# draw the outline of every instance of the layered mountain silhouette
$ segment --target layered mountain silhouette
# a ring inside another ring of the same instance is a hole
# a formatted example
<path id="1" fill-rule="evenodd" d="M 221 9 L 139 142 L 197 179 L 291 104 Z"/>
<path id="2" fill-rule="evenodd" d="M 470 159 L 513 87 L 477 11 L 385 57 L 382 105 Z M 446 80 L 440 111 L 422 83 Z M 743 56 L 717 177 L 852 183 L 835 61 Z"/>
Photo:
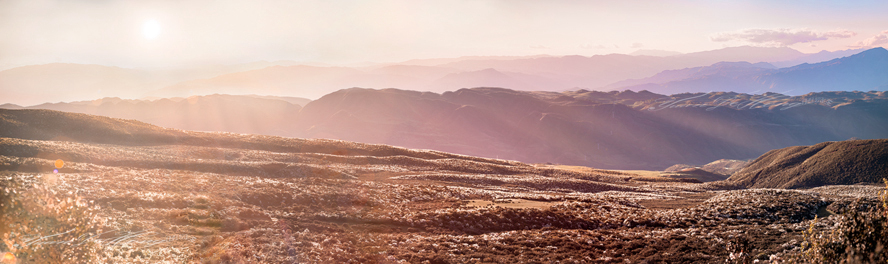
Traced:
<path id="1" fill-rule="evenodd" d="M 728 180 L 750 188 L 797 188 L 814 187 L 826 185 L 846 185 L 862 183 L 881 183 L 888 173 L 888 139 L 876 140 L 854 140 L 827 142 L 809 146 L 796 146 L 770 151 L 755 160 L 745 168 L 732 175 Z"/>
<path id="2" fill-rule="evenodd" d="M 834 94 L 813 94 L 806 97 L 781 98 L 782 102 L 763 103 L 762 96 L 738 95 L 735 107 L 719 106 L 726 94 L 710 95 L 708 108 L 676 104 L 652 110 L 649 106 L 676 98 L 700 96 L 689 94 L 671 97 L 649 93 L 619 92 L 608 93 L 585 91 L 559 93 L 543 92 L 525 92 L 494 88 L 463 89 L 441 94 L 390 89 L 378 90 L 353 88 L 336 92 L 309 103 L 300 113 L 294 124 L 292 137 L 329 138 L 431 149 L 478 156 L 526 161 L 585 165 L 602 168 L 638 168 L 663 169 L 675 163 L 704 164 L 719 158 L 750 159 L 776 148 L 851 138 L 882 138 L 888 136 L 888 107 L 883 93 L 874 93 L 843 100 Z M 820 98 L 807 101 L 803 98 Z"/>
<path id="3" fill-rule="evenodd" d="M 300 110 L 302 105 L 306 104 L 309 100 L 301 98 L 235 95 L 217 95 L 195 96 L 184 98 L 177 98 L 149 100 L 126 100 L 118 98 L 106 98 L 90 101 L 66 103 L 50 103 L 27 107 L 6 106 L 2 108 L 15 109 L 46 109 L 105 116 L 117 118 L 132 119 L 165 127 L 199 131 L 220 131 L 240 133 L 275 135 L 290 134 L 283 130 L 285 124 L 293 120 Z"/>
<path id="4" fill-rule="evenodd" d="M 569 89 L 577 87 L 596 88 L 627 79 L 647 77 L 662 71 L 690 67 L 706 66 L 723 61 L 748 61 L 756 63 L 761 62 L 790 60 L 804 57 L 805 54 L 789 48 L 733 47 L 717 50 L 684 54 L 672 56 L 636 56 L 619 54 L 599 55 L 589 57 L 581 56 L 546 57 L 509 60 L 487 60 L 483 59 L 465 60 L 448 63 L 440 66 L 471 71 L 477 71 L 487 69 L 494 69 L 506 72 L 516 72 L 558 80 L 562 85 L 553 84 L 535 89 L 554 91 Z"/>
<path id="5" fill-rule="evenodd" d="M 227 94 L 259 94 L 272 95 L 297 94 L 301 97 L 316 98 L 332 90 L 350 87 L 356 83 L 363 83 L 374 86 L 378 85 L 375 76 L 356 69 L 345 67 L 324 67 L 298 65 L 294 66 L 274 66 L 261 69 L 221 75 L 207 79 L 191 80 L 172 85 L 151 93 L 147 95 L 161 97 L 177 97 L 218 93 Z M 394 83 L 398 85 L 403 85 L 406 83 Z"/>
<path id="6" fill-rule="evenodd" d="M 47 102 L 92 100 L 105 97 L 135 98 L 152 97 L 161 98 L 219 94 L 245 95 L 252 94 L 316 98 L 341 89 L 353 87 L 382 88 L 396 88 L 410 90 L 441 92 L 474 87 L 503 87 L 519 90 L 552 91 L 575 90 L 579 88 L 605 90 L 644 89 L 667 94 L 686 92 L 727 91 L 738 86 L 739 92 L 770 91 L 797 94 L 824 89 L 798 89 L 784 76 L 841 74 L 841 81 L 860 80 L 849 84 L 850 89 L 868 90 L 887 85 L 877 79 L 871 80 L 874 71 L 885 69 L 883 65 L 866 65 L 876 67 L 871 71 L 855 71 L 856 64 L 848 62 L 840 67 L 828 67 L 817 70 L 802 67 L 781 69 L 803 73 L 786 73 L 758 78 L 746 79 L 699 73 L 693 76 L 661 78 L 664 71 L 683 72 L 679 69 L 713 66 L 724 72 L 743 65 L 722 63 L 744 61 L 760 68 L 770 68 L 768 64 L 786 67 L 804 63 L 815 63 L 846 56 L 859 51 L 853 50 L 805 54 L 789 48 L 732 47 L 717 50 L 665 56 L 661 53 L 627 55 L 617 54 L 588 56 L 481 56 L 437 59 L 412 60 L 399 63 L 356 67 L 337 67 L 315 63 L 300 63 L 291 61 L 257 62 L 232 65 L 207 66 L 190 69 L 129 69 L 96 65 L 64 64 L 33 65 L 0 71 L 0 103 L 15 103 L 21 105 L 32 105 Z M 669 82 L 693 81 L 697 83 L 665 85 Z M 847 90 L 830 82 L 833 88 L 825 90 Z M 774 85 L 781 89 L 795 89 L 791 92 L 785 92 L 766 85 Z M 757 76 L 762 74 L 741 74 L 737 72 L 732 75 Z M 751 88 L 765 85 L 769 90 Z M 634 87 L 651 83 L 654 87 Z"/>
<path id="7" fill-rule="evenodd" d="M 860 91 L 883 90 L 888 83 L 888 51 L 883 48 L 874 48 L 850 56 L 813 64 L 806 63 L 790 67 L 775 69 L 769 64 L 752 64 L 745 62 L 728 63 L 722 62 L 707 66 L 665 71 L 648 78 L 623 81 L 609 85 L 608 88 L 615 89 L 649 90 L 654 92 L 670 94 L 688 92 L 730 91 L 745 93 L 753 93 L 774 92 L 786 94 L 797 95 L 813 92 L 846 90 L 847 91 L 856 90 Z"/>
<path id="8" fill-rule="evenodd" d="M 729 82 L 739 77 L 768 73 L 770 73 L 777 68 L 768 63 L 761 62 L 754 64 L 746 62 L 721 62 L 708 66 L 688 68 L 676 70 L 667 70 L 650 77 L 641 79 L 630 79 L 611 84 L 605 87 L 611 89 L 617 89 L 626 87 L 630 87 L 636 89 L 649 87 L 654 89 L 661 88 L 656 84 L 662 84 L 682 81 L 691 82 L 705 78 L 712 79 L 717 79 L 724 82 Z M 695 90 L 686 92 L 700 92 Z M 731 91 L 730 87 L 725 91 Z"/>
<path id="9" fill-rule="evenodd" d="M 296 139 L 270 136 L 188 131 L 161 127 L 138 121 L 75 113 L 38 109 L 0 109 L 0 139 L 10 138 L 14 139 L 118 145 L 123 146 L 168 146 L 173 145 L 230 148 L 279 152 L 299 152 L 340 155 L 391 157 L 407 158 L 407 163 L 416 159 L 436 159 L 470 161 L 479 161 L 492 164 L 514 164 L 514 162 L 501 161 L 433 151 L 419 151 L 384 145 L 365 144 L 338 140 Z M 41 157 L 41 150 L 32 146 L 12 144 L 15 141 L 5 141 L 6 148 L 0 149 L 0 155 L 24 157 Z M 89 162 L 96 159 L 98 155 L 76 149 L 69 149 L 66 160 Z M 116 157 L 125 161 L 127 157 Z"/>
<path id="10" fill-rule="evenodd" d="M 773 149 L 855 137 L 869 139 L 888 137 L 888 99 L 884 92 L 841 92 L 815 93 L 793 97 L 774 94 L 753 95 L 736 93 L 682 94 L 667 96 L 644 91 L 602 92 L 584 90 L 565 92 L 528 92 L 497 88 L 474 88 L 442 93 L 422 92 L 393 89 L 373 89 L 353 88 L 334 92 L 300 107 L 282 100 L 223 95 L 197 96 L 175 100 L 134 101 L 109 98 L 94 102 L 47 104 L 33 107 L 137 119 L 144 122 L 183 129 L 248 133 L 308 138 L 323 138 L 382 144 L 528 162 L 570 164 L 612 169 L 645 169 L 662 170 L 674 164 L 705 164 L 717 159 L 751 159 Z"/>
<path id="11" fill-rule="evenodd" d="M 413 60 L 393 65 L 360 68 L 304 66 L 279 66 L 217 76 L 212 78 L 182 82 L 149 94 L 164 97 L 198 95 L 216 93 L 244 93 L 282 95 L 289 94 L 303 97 L 316 98 L 339 89 L 352 87 L 395 88 L 410 90 L 441 92 L 474 87 L 503 87 L 520 90 L 561 91 L 581 88 L 622 89 L 624 87 L 638 91 L 644 89 L 666 94 L 688 92 L 730 91 L 733 86 L 744 88 L 739 92 L 754 92 L 746 82 L 729 83 L 737 77 L 765 73 L 770 71 L 744 73 L 740 72 L 731 73 L 727 80 L 704 81 L 707 89 L 693 88 L 688 90 L 635 87 L 615 83 L 630 79 L 641 79 L 666 71 L 688 71 L 679 69 L 711 66 L 720 70 L 706 69 L 702 70 L 726 72 L 744 68 L 742 63 L 726 63 L 731 61 L 748 62 L 755 68 L 770 69 L 777 68 L 768 62 L 786 65 L 792 63 L 819 62 L 847 55 L 858 50 L 805 54 L 789 48 L 734 47 L 725 49 L 667 56 L 627 55 L 617 54 L 590 56 L 466 57 L 450 59 Z M 672 77 L 664 81 L 678 81 L 706 76 L 704 71 L 684 78 Z M 651 80 L 642 80 L 633 84 L 662 83 L 658 76 Z"/>
<path id="12" fill-rule="evenodd" d="M 806 63 L 812 64 L 850 56 L 867 50 L 867 48 L 859 48 L 855 49 L 851 49 L 832 51 L 828 51 L 824 50 L 817 53 L 811 54 L 807 54 L 801 57 L 794 59 L 783 61 L 768 61 L 773 65 L 779 68 L 790 67 Z"/>
<path id="13" fill-rule="evenodd" d="M 24 66 L 0 71 L 0 103 L 8 103 L 13 102 L 20 105 L 31 105 L 49 102 L 92 100 L 105 97 L 140 98 L 145 96 L 151 92 L 183 81 L 206 78 L 232 73 L 264 68 L 276 65 L 292 65 L 296 62 L 285 61 L 265 62 L 265 61 L 232 65 L 214 65 L 195 68 L 181 69 L 133 69 L 99 65 L 60 63 Z"/>

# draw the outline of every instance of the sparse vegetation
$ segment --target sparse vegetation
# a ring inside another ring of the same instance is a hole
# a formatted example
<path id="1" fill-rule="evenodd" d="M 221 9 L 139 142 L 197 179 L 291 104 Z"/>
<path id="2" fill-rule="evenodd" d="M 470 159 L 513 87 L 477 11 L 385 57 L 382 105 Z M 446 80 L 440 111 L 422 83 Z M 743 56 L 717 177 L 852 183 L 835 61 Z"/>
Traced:
<path id="1" fill-rule="evenodd" d="M 810 228 L 805 232 L 805 239 L 802 245 L 802 252 L 796 257 L 800 262 L 811 263 L 883 263 L 888 262 L 888 225 L 888 180 L 883 179 L 887 189 L 880 192 L 879 201 L 875 203 L 866 203 L 857 198 L 843 213 L 840 220 L 832 227 L 826 230 L 814 230 L 818 223 L 812 220 Z"/>
<path id="2" fill-rule="evenodd" d="M 21 263 L 58 263 L 68 261 L 82 263 L 97 261 L 103 250 L 102 246 L 95 239 L 102 231 L 103 221 L 96 216 L 97 209 L 92 202 L 52 187 L 59 180 L 55 174 L 48 174 L 41 176 L 4 173 L 0 179 L 3 190 L 0 190 L 0 232 L 3 244 L 0 244 L 0 252 L 11 252 Z"/>
<path id="3" fill-rule="evenodd" d="M 415 263 L 522 262 L 608 263 L 637 262 L 696 263 L 767 261 L 791 261 L 796 256 L 845 256 L 839 244 L 817 240 L 836 224 L 852 227 L 835 235 L 860 238 L 832 240 L 863 245 L 874 239 L 876 244 L 855 248 L 853 252 L 867 252 L 884 237 L 858 235 L 871 231 L 867 221 L 886 218 L 883 211 L 867 211 L 887 201 L 874 198 L 881 187 L 868 185 L 828 186 L 805 190 L 743 189 L 734 182 L 691 183 L 663 177 L 585 168 L 542 165 L 337 141 L 292 139 L 224 134 L 199 134 L 200 139 L 218 135 L 218 143 L 192 143 L 111 144 L 0 138 L 0 176 L 3 181 L 0 235 L 6 243 L 0 246 L 25 262 L 138 263 Z M 66 161 L 59 173 L 51 173 L 55 159 Z M 505 206 L 507 200 L 518 200 L 537 206 Z M 54 236 L 40 241 L 52 243 L 27 245 L 35 237 Z M 86 241 L 73 248 L 63 241 Z M 472 205 L 485 200 L 485 206 Z"/>
<path id="4" fill-rule="evenodd" d="M 859 183 L 879 183 L 884 175 L 888 174 L 888 139 L 876 139 L 874 140 L 856 140 L 825 142 L 810 146 L 797 146 L 769 151 L 749 164 L 748 166 L 731 176 L 729 180 L 748 188 L 808 188 L 827 185 L 847 185 Z"/>

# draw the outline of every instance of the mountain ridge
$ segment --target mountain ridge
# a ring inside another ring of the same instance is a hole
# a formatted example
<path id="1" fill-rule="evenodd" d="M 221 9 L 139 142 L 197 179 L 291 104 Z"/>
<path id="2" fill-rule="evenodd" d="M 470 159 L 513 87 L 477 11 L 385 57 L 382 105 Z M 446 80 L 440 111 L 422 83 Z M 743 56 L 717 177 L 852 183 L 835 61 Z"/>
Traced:
<path id="1" fill-rule="evenodd" d="M 71 104 L 49 104 L 37 107 L 129 118 L 180 129 L 235 132 L 306 138 L 323 138 L 436 150 L 490 158 L 501 158 L 538 163 L 548 162 L 604 168 L 629 169 L 640 168 L 660 170 L 675 164 L 704 164 L 716 159 L 750 159 L 777 148 L 851 138 L 888 138 L 888 96 L 883 92 L 830 92 L 791 96 L 770 93 L 757 95 L 726 93 L 660 95 L 646 91 L 610 91 L 527 92 L 501 88 L 475 88 L 439 93 L 391 89 L 350 88 L 328 94 L 301 107 L 280 100 L 266 101 L 246 96 L 218 95 L 136 102 L 114 98 Z M 228 117 L 218 113 L 235 112 Z"/>
<path id="2" fill-rule="evenodd" d="M 644 79 L 629 80 L 609 85 L 609 88 L 617 89 L 648 90 L 661 93 L 731 91 L 747 93 L 768 91 L 796 95 L 812 92 L 843 90 L 853 90 L 870 91 L 888 85 L 888 51 L 883 48 L 873 48 L 853 55 L 813 64 L 805 63 L 790 67 L 775 69 L 762 68 L 754 71 L 742 71 L 735 69 L 733 75 L 726 75 L 718 71 L 720 64 L 714 64 L 706 67 L 690 68 L 674 71 L 665 71 Z M 663 75 L 679 75 L 663 79 Z"/>
<path id="3" fill-rule="evenodd" d="M 50 102 L 91 100 L 106 97 L 134 98 L 155 97 L 183 97 L 218 93 L 229 94 L 258 94 L 278 96 L 296 96 L 314 99 L 337 90 L 351 87 L 390 88 L 441 92 L 474 87 L 507 86 L 514 89 L 559 91 L 581 89 L 607 89 L 620 88 L 607 85 L 626 80 L 646 78 L 668 70 L 708 66 L 725 61 L 738 61 L 784 63 L 788 59 L 800 62 L 818 62 L 857 51 L 853 50 L 805 54 L 786 48 L 733 47 L 721 49 L 661 57 L 614 54 L 587 56 L 572 55 L 564 56 L 476 56 L 364 66 L 347 67 L 289 61 L 259 62 L 230 65 L 214 65 L 191 69 L 133 69 L 96 65 L 62 64 L 24 66 L 0 71 L 0 97 L 7 103 L 29 105 Z M 485 70 L 489 68 L 504 73 L 509 77 L 465 79 L 450 83 L 441 79 L 450 74 Z M 663 91 L 652 86 L 644 88 L 662 93 L 697 92 L 705 90 Z M 66 68 L 60 72 L 52 68 Z M 65 74 L 78 72 L 85 74 Z"/>

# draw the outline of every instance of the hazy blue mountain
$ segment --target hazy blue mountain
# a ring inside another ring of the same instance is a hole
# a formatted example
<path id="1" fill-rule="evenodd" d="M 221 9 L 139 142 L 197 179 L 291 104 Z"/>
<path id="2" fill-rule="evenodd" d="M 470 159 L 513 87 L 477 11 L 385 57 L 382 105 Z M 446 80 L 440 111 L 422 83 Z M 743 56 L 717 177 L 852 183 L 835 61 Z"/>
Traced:
<path id="1" fill-rule="evenodd" d="M 669 70 L 661 72 L 649 78 L 624 80 L 604 87 L 610 89 L 616 89 L 639 85 L 665 83 L 690 79 L 698 79 L 713 76 L 717 76 L 732 79 L 743 76 L 772 72 L 776 68 L 769 63 L 761 62 L 754 64 L 746 62 L 721 62 L 708 66 L 681 69 L 677 70 Z M 688 92 L 700 92 L 698 91 L 685 91 Z"/>
<path id="2" fill-rule="evenodd" d="M 867 48 L 860 48 L 856 49 L 852 49 L 833 51 L 828 51 L 824 50 L 817 53 L 807 54 L 803 56 L 796 59 L 784 61 L 771 61 L 770 63 L 774 65 L 779 68 L 790 67 L 805 63 L 817 63 L 831 60 L 844 57 L 850 56 L 867 50 Z"/>
<path id="3" fill-rule="evenodd" d="M 775 92 L 784 94 L 797 95 L 813 92 L 830 91 L 859 91 L 884 90 L 888 82 L 888 51 L 883 48 L 874 48 L 850 56 L 813 64 L 806 63 L 791 67 L 775 69 L 753 67 L 749 64 L 734 64 L 727 68 L 722 62 L 707 67 L 689 68 L 681 70 L 665 71 L 648 78 L 633 80 L 628 80 L 607 86 L 614 89 L 647 90 L 658 93 L 671 94 L 687 92 L 730 91 L 745 93 Z"/>

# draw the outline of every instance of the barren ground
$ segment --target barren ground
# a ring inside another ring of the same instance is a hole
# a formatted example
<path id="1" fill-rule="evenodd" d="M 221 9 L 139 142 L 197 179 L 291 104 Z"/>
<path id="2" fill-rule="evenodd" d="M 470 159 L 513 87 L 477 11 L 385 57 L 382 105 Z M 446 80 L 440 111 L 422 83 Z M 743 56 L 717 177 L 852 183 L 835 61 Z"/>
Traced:
<path id="1" fill-rule="evenodd" d="M 822 187 L 808 190 L 736 189 L 725 183 L 692 183 L 646 174 L 585 168 L 532 165 L 507 161 L 452 157 L 437 158 L 432 154 L 368 156 L 314 152 L 276 152 L 263 150 L 190 146 L 122 146 L 3 138 L 0 145 L 5 155 L 0 156 L 0 175 L 5 187 L 25 194 L 35 186 L 45 186 L 62 200 L 69 198 L 89 204 L 96 214 L 89 231 L 98 239 L 96 257 L 110 262 L 297 263 L 466 263 L 485 262 L 546 263 L 550 262 L 655 263 L 721 263 L 742 252 L 761 260 L 781 260 L 799 249 L 803 229 L 827 229 L 838 215 L 823 214 L 826 209 L 836 211 L 853 199 L 875 200 L 880 187 L 863 185 Z M 65 157 L 66 164 L 57 174 L 51 172 L 54 160 Z M 31 237 L 53 235 L 33 230 L 12 236 Z"/>

